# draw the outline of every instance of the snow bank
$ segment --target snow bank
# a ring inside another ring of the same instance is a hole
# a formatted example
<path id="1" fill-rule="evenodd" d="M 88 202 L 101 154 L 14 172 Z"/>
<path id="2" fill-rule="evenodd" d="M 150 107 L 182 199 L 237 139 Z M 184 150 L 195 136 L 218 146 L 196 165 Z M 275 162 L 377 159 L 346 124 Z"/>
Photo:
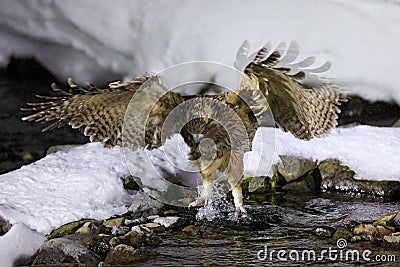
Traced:
<path id="1" fill-rule="evenodd" d="M 316 0 L 297 1 L 293 0 L 272 1 L 258 0 L 245 2 L 238 0 L 231 1 L 228 6 L 225 2 L 209 0 L 201 1 L 120 1 L 116 2 L 89 0 L 83 2 L 74 0 L 56 1 L 26 1 L 4 0 L 0 12 L 0 64 L 5 65 L 11 55 L 24 56 L 33 55 L 61 79 L 71 76 L 79 82 L 90 81 L 101 82 L 124 76 L 132 76 L 147 72 L 157 72 L 175 64 L 197 60 L 209 60 L 232 66 L 236 52 L 243 41 L 248 38 L 254 50 L 269 41 L 276 45 L 282 41 L 297 40 L 301 47 L 301 57 L 315 55 L 319 57 L 319 63 L 329 59 L 333 64 L 333 69 L 326 76 L 338 78 L 351 91 L 370 99 L 394 99 L 400 104 L 399 80 L 400 66 L 398 45 L 400 38 L 400 1 L 364 0 L 345 1 L 341 0 L 320 1 Z"/>
<path id="2" fill-rule="evenodd" d="M 105 149 L 98 143 L 91 143 L 52 154 L 34 163 L 0 176 L 0 216 L 14 224 L 13 228 L 5 235 L 0 238 L 0 266 L 9 266 L 17 258 L 31 255 L 45 241 L 39 233 L 47 233 L 63 224 L 83 218 L 104 219 L 116 214 L 124 213 L 131 202 L 142 198 L 141 194 L 129 195 L 122 185 L 120 178 L 130 174 L 121 148 Z M 287 155 L 303 157 L 321 161 L 330 158 L 336 158 L 356 172 L 359 178 L 375 180 L 393 180 L 400 181 L 400 165 L 398 164 L 400 155 L 400 128 L 382 128 L 366 126 L 336 129 L 328 137 L 304 141 L 297 139 L 292 135 L 273 128 L 259 128 L 253 144 L 253 151 L 246 154 L 246 175 L 269 175 L 270 163 L 276 163 L 279 159 L 276 155 Z M 190 168 L 186 160 L 182 162 L 182 156 L 176 154 L 188 151 L 180 135 L 176 135 L 165 144 L 166 150 L 174 146 L 182 149 L 171 149 L 168 160 L 162 152 L 163 148 L 149 152 L 139 151 L 129 167 L 143 168 L 144 157 L 149 156 L 154 165 L 147 172 L 150 180 L 155 171 L 164 176 L 186 179 L 183 183 L 189 184 L 199 177 L 178 169 Z M 152 181 L 157 184 L 161 181 Z"/>
<path id="3" fill-rule="evenodd" d="M 123 188 L 120 177 L 130 175 L 121 149 L 105 149 L 98 143 L 92 143 L 49 155 L 34 163 L 17 170 L 0 176 L 0 216 L 8 220 L 12 223 L 22 223 L 42 233 L 47 233 L 53 229 L 65 223 L 83 218 L 103 219 L 113 215 L 126 212 L 132 198 Z M 257 132 L 252 151 L 246 156 L 247 162 L 245 173 L 249 175 L 268 175 L 270 170 L 270 163 L 276 163 L 279 159 L 276 155 L 298 156 L 321 161 L 330 158 L 336 158 L 356 172 L 358 178 L 374 180 L 395 180 L 400 181 L 400 167 L 399 163 L 400 149 L 400 128 L 383 128 L 364 126 L 358 126 L 353 128 L 335 129 L 329 137 L 304 141 L 297 139 L 292 135 L 273 128 L 260 128 Z M 155 169 L 161 176 L 185 179 L 184 183 L 193 185 L 193 179 L 198 179 L 198 174 L 194 175 L 178 171 L 183 166 L 189 166 L 185 158 L 180 164 L 177 159 L 183 157 L 177 155 L 168 159 L 158 150 L 153 150 L 148 154 L 143 151 L 138 153 L 136 163 L 131 163 L 131 169 L 136 165 L 137 170 L 143 168 L 144 157 L 149 155 L 154 165 L 148 170 L 149 176 L 157 177 Z M 177 135 L 166 144 L 176 143 L 180 146 L 184 145 L 183 139 Z M 275 134 L 274 142 L 267 137 Z M 182 153 L 177 150 L 171 154 Z M 160 181 L 153 181 L 156 185 Z"/>
<path id="4" fill-rule="evenodd" d="M 0 176 L 0 215 L 12 223 L 23 223 L 41 233 L 46 233 L 63 224 L 82 218 L 92 218 L 103 219 L 108 217 L 112 214 L 119 214 L 126 211 L 125 204 L 129 198 L 121 183 L 120 177 L 129 173 L 126 167 L 123 155 L 119 149 L 103 149 L 100 143 L 92 143 L 49 155 L 34 163 Z"/>
<path id="5" fill-rule="evenodd" d="M 42 246 L 47 239 L 42 235 L 22 224 L 16 224 L 3 236 L 0 237 L 0 266 L 5 267 L 12 266 L 16 266 L 20 264 L 25 264 L 28 259 Z"/>
<path id="6" fill-rule="evenodd" d="M 350 128 L 337 128 L 328 136 L 324 138 L 316 138 L 309 141 L 304 141 L 296 138 L 291 134 L 277 130 L 275 142 L 276 146 L 276 155 L 283 155 L 303 157 L 320 161 L 332 158 L 340 160 L 342 164 L 347 166 L 356 173 L 356 178 L 367 180 L 387 180 L 400 181 L 400 128 L 387 128 L 367 126 L 359 126 Z M 257 135 L 261 133 L 267 135 L 273 129 L 267 128 L 260 128 Z M 257 148 L 263 142 L 260 138 L 256 138 L 254 144 Z M 254 162 L 258 155 L 254 155 L 250 158 L 250 162 Z M 276 158 L 274 162 L 278 162 Z"/>

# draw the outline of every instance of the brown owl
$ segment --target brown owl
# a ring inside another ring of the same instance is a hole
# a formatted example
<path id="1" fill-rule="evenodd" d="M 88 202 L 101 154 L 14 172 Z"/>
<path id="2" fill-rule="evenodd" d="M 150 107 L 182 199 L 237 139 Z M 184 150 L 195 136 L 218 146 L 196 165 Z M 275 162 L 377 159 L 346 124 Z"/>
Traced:
<path id="1" fill-rule="evenodd" d="M 266 46 L 250 57 L 250 63 L 244 68 L 244 75 L 240 87 L 233 92 L 227 92 L 217 95 L 198 95 L 186 96 L 168 90 L 159 76 L 140 76 L 128 82 L 120 82 L 110 83 L 107 89 L 99 89 L 88 83 L 85 89 L 68 80 L 70 90 L 65 92 L 52 83 L 52 89 L 61 95 L 53 97 L 39 97 L 47 101 L 40 103 L 28 103 L 28 110 L 35 111 L 32 115 L 24 117 L 23 121 L 52 122 L 44 131 L 68 124 L 75 128 L 82 128 L 84 133 L 93 142 L 102 142 L 106 147 L 121 146 L 137 149 L 141 148 L 152 149 L 162 146 L 162 131 L 163 123 L 172 111 L 183 104 L 191 101 L 184 112 L 180 113 L 185 123 L 179 131 L 185 142 L 190 147 L 189 160 L 197 162 L 203 179 L 203 188 L 201 197 L 189 206 L 194 206 L 207 203 L 212 187 L 214 173 L 218 170 L 227 174 L 232 193 L 237 214 L 246 212 L 243 205 L 241 182 L 244 169 L 243 154 L 251 150 L 251 143 L 259 126 L 257 116 L 270 108 L 276 123 L 282 130 L 291 132 L 295 137 L 307 140 L 325 135 L 336 126 L 340 103 L 347 99 L 336 86 L 326 79 L 319 78 L 316 74 L 329 69 L 329 62 L 317 69 L 308 69 L 315 61 L 315 57 L 309 57 L 300 62 L 294 63 L 298 55 L 298 45 L 292 42 L 286 51 L 283 42 L 272 54 Z M 142 92 L 134 112 L 130 111 L 128 106 L 133 96 L 138 92 Z M 238 59 L 247 59 L 247 42 L 238 53 Z M 243 145 L 242 138 L 244 134 L 249 142 Z"/>

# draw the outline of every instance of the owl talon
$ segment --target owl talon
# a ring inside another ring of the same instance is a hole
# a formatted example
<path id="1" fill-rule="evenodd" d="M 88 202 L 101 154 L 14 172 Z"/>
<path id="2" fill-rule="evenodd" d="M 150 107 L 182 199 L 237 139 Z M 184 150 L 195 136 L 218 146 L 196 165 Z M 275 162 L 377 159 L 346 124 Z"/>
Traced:
<path id="1" fill-rule="evenodd" d="M 247 212 L 243 205 L 239 205 L 241 206 L 237 206 L 235 210 L 235 214 L 234 212 L 235 217 L 245 217 L 249 216 L 247 214 Z"/>

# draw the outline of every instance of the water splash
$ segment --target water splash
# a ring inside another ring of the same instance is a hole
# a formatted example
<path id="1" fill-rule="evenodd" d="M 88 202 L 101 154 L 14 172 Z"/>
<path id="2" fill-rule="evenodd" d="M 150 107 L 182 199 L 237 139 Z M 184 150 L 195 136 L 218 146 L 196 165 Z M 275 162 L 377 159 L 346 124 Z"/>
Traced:
<path id="1" fill-rule="evenodd" d="M 196 220 L 199 221 L 205 220 L 209 221 L 213 221 L 219 219 L 225 218 L 225 212 L 233 210 L 233 208 L 226 198 L 227 196 L 226 191 L 227 193 L 226 187 L 228 186 L 226 182 L 220 182 L 215 182 L 213 186 L 213 190 L 212 191 L 211 196 L 206 206 L 200 207 L 196 215 Z"/>

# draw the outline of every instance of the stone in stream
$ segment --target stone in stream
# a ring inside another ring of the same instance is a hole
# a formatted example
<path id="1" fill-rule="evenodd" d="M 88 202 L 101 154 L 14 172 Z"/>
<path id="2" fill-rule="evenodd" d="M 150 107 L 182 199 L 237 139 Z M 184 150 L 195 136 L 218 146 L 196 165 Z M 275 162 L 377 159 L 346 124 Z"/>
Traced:
<path id="1" fill-rule="evenodd" d="M 318 167 L 322 180 L 321 188 L 324 190 L 329 190 L 346 192 L 351 193 L 360 193 L 383 197 L 388 198 L 392 200 L 400 200 L 400 182 L 396 181 L 371 181 L 354 179 L 355 173 L 350 168 L 346 166 L 341 164 L 338 160 L 334 159 L 329 159 L 320 163 Z"/>
<path id="2" fill-rule="evenodd" d="M 130 246 L 124 244 L 120 244 L 110 250 L 107 255 L 103 263 L 110 264 L 113 266 L 124 265 L 132 265 L 138 262 L 147 260 L 149 256 L 145 253 L 145 251 L 140 249 L 136 249 Z"/>
<path id="3" fill-rule="evenodd" d="M 385 235 L 383 238 L 386 244 L 387 244 L 396 248 L 396 249 L 400 249 L 400 232 L 396 232 L 388 235 Z"/>
<path id="4" fill-rule="evenodd" d="M 291 182 L 296 180 L 304 175 L 308 172 L 316 168 L 317 164 L 315 161 L 308 159 L 298 157 L 286 156 L 280 155 L 281 162 L 276 165 L 277 171 L 285 178 L 286 182 L 290 183 Z"/>
<path id="5" fill-rule="evenodd" d="M 101 260 L 101 258 L 92 251 L 74 241 L 64 238 L 55 238 L 45 243 L 39 250 L 31 266 L 44 265 L 51 265 L 56 266 L 61 263 L 80 263 L 84 264 L 89 267 L 96 267 Z"/>
<path id="6" fill-rule="evenodd" d="M 362 239 L 369 240 L 382 239 L 384 236 L 389 235 L 393 233 L 393 230 L 392 230 L 380 225 L 366 224 L 361 224 L 355 227 L 354 227 L 353 231 L 354 235 L 360 236 Z"/>
<path id="7" fill-rule="evenodd" d="M 155 219 L 154 220 L 153 222 L 161 225 L 168 229 L 169 228 L 177 228 L 183 225 L 184 223 L 182 218 L 175 216 L 169 216 L 167 217 L 159 217 Z"/>
<path id="8" fill-rule="evenodd" d="M 142 241 L 142 238 L 140 234 L 135 231 L 131 231 L 129 232 L 123 236 L 118 237 L 114 237 L 110 240 L 109 245 L 110 243 L 111 247 L 115 247 L 120 244 L 124 244 L 128 245 L 132 247 L 139 247 Z"/>
<path id="9" fill-rule="evenodd" d="M 84 219 L 82 220 L 73 222 L 65 224 L 56 229 L 46 236 L 49 240 L 50 239 L 56 238 L 75 233 L 78 229 L 86 223 L 89 222 L 94 223 L 98 222 L 98 221 L 91 219 Z"/>

